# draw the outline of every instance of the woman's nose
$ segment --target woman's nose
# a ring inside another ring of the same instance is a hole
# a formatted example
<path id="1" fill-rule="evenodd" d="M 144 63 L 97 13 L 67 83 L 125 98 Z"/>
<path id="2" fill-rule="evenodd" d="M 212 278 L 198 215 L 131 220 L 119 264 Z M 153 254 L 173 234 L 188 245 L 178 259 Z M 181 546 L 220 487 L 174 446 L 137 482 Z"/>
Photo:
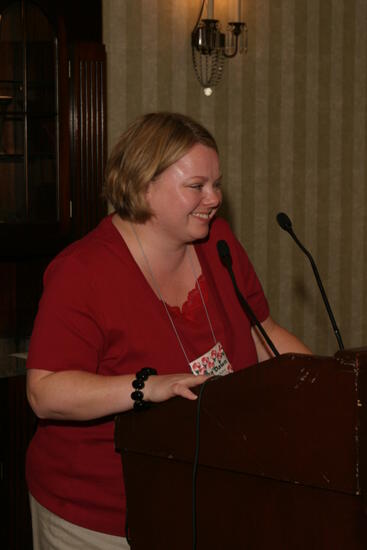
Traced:
<path id="1" fill-rule="evenodd" d="M 203 202 L 207 205 L 214 207 L 218 206 L 221 203 L 222 199 L 222 194 L 221 189 L 217 187 L 211 186 L 206 189 L 206 192 L 204 198 L 203 197 Z"/>

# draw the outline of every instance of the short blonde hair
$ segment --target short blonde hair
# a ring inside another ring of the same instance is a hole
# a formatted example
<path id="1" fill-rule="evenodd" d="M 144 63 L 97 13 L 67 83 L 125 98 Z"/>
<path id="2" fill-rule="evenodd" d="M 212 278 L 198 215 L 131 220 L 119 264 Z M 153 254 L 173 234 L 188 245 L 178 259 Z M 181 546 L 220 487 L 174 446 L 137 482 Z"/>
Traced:
<path id="1" fill-rule="evenodd" d="M 187 116 L 178 113 L 158 112 L 144 115 L 140 117 L 131 124 L 122 135 L 112 151 L 107 163 L 105 180 L 104 195 L 121 218 L 140 223 L 147 221 L 152 215 L 145 198 L 149 183 L 156 178 L 166 169 L 187 153 L 195 144 L 200 143 L 219 152 L 214 138 L 203 126 Z"/>

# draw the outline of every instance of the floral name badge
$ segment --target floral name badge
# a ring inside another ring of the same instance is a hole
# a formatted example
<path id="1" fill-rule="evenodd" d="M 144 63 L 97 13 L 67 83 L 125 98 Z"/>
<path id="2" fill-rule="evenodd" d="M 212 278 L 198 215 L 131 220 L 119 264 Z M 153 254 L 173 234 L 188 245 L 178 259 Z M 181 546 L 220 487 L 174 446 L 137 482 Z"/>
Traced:
<path id="1" fill-rule="evenodd" d="M 190 363 L 190 368 L 195 375 L 226 375 L 233 372 L 233 370 L 226 355 L 220 342 L 217 342 L 210 350 Z"/>

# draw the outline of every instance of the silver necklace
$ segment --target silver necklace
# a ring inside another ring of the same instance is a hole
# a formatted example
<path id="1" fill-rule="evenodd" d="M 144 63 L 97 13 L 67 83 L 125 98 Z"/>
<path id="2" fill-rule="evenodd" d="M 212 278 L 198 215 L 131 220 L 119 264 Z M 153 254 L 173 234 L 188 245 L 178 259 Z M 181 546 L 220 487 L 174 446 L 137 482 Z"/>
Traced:
<path id="1" fill-rule="evenodd" d="M 130 222 L 130 226 L 135 237 L 141 252 L 148 271 L 150 275 L 152 282 L 153 287 L 155 291 L 163 305 L 179 344 L 187 362 L 190 368 L 190 362 L 184 347 L 166 303 L 163 298 L 158 284 L 155 278 L 148 259 L 146 255 L 143 247 L 139 237 L 133 224 Z M 210 328 L 215 345 L 217 342 L 210 318 L 203 296 L 200 286 L 200 284 L 196 276 L 191 256 L 191 251 L 189 251 L 189 260 L 190 264 L 195 280 L 195 284 L 198 288 L 201 299 Z"/>

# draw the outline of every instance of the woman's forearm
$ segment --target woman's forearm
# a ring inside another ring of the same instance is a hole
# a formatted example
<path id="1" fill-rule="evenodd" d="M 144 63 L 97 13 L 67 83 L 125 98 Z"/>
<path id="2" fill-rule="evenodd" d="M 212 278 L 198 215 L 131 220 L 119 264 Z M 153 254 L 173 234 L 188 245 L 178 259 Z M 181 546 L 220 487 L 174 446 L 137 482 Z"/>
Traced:
<path id="1" fill-rule="evenodd" d="M 83 421 L 95 419 L 132 409 L 134 403 L 130 395 L 133 391 L 132 382 L 135 378 L 135 374 L 112 376 L 105 376 L 83 371 L 63 371 L 57 372 L 34 369 L 29 369 L 27 377 L 27 395 L 31 406 L 37 416 L 43 419 L 68 420 L 79 420 Z M 203 383 L 207 377 L 190 374 L 173 374 L 160 376 L 152 375 L 145 383 L 144 392 L 144 400 L 158 402 L 163 401 L 175 396 L 181 396 L 187 399 L 196 399 L 196 395 L 189 388 Z"/>
<path id="2" fill-rule="evenodd" d="M 262 324 L 263 327 L 272 341 L 279 353 L 282 354 L 291 352 L 303 354 L 312 354 L 311 350 L 306 346 L 294 335 L 279 325 L 269 316 Z M 257 328 L 255 326 L 252 330 L 252 334 L 255 344 L 259 361 L 264 361 L 274 356 L 272 352 Z"/>
<path id="3" fill-rule="evenodd" d="M 27 394 L 29 402 L 36 415 L 40 418 L 67 420 L 88 420 L 106 416 L 131 409 L 133 404 L 130 395 L 132 391 L 131 385 L 134 375 L 110 376 L 104 376 L 82 371 L 66 371 L 56 372 L 33 369 L 29 369 L 27 377 Z"/>

